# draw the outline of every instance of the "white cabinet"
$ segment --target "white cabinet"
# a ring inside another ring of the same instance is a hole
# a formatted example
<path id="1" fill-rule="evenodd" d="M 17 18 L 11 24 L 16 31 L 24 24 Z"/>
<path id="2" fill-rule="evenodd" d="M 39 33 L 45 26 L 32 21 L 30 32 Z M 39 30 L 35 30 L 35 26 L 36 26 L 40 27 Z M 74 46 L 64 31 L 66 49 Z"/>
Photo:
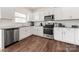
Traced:
<path id="1" fill-rule="evenodd" d="M 32 29 L 34 35 L 43 36 L 43 27 L 39 27 L 35 26 L 33 27 L 33 31 Z"/>
<path id="2" fill-rule="evenodd" d="M 79 15 L 78 17 L 79 13 L 79 7 L 56 7 L 54 12 L 55 18 L 55 20 L 65 20 L 69 19 L 70 20 L 75 19 L 79 19 Z"/>
<path id="3" fill-rule="evenodd" d="M 75 33 L 74 35 L 75 32 L 73 28 L 67 28 L 55 27 L 54 30 L 54 39 L 57 40 L 64 42 L 75 44 Z"/>
<path id="4" fill-rule="evenodd" d="M 25 38 L 26 36 L 26 31 L 25 33 L 26 29 L 25 31 L 26 27 L 22 27 L 24 28 L 20 28 L 19 31 L 19 39 L 21 40 Z"/>
<path id="5" fill-rule="evenodd" d="M 33 15 L 33 20 L 31 21 L 39 21 L 39 12 L 34 12 Z"/>
<path id="6" fill-rule="evenodd" d="M 65 42 L 74 44 L 75 42 L 75 38 L 74 40 L 75 36 L 74 35 L 75 31 L 74 33 L 74 28 L 63 28 L 63 34 L 62 35 L 64 43 Z"/>
<path id="7" fill-rule="evenodd" d="M 75 29 L 75 44 L 79 45 L 79 29 Z"/>
<path id="8" fill-rule="evenodd" d="M 34 12 L 33 13 L 33 21 L 44 21 L 44 16 L 51 15 L 55 14 L 54 13 L 54 8 L 49 8 L 51 7 L 47 8 L 43 8 L 39 9 Z"/>
<path id="9" fill-rule="evenodd" d="M 44 21 L 44 16 L 45 12 L 43 11 L 39 13 L 39 19 L 40 21 Z"/>
<path id="10" fill-rule="evenodd" d="M 72 13 L 72 19 L 79 19 L 79 7 L 72 7 L 71 11 Z"/>
<path id="11" fill-rule="evenodd" d="M 56 9 L 55 7 L 54 14 L 55 20 L 62 20 L 62 8 L 61 7 L 57 7 Z"/>
<path id="12" fill-rule="evenodd" d="M 3 32 L 0 28 L 0 48 L 1 48 L 5 47 L 3 45 L 3 41 L 2 43 L 3 39 L 3 34 L 2 36 Z"/>
<path id="13" fill-rule="evenodd" d="M 1 18 L 3 18 L 14 19 L 15 14 L 13 13 L 15 13 L 15 9 L 12 7 L 2 7 L 1 10 Z"/>
<path id="14" fill-rule="evenodd" d="M 31 34 L 31 27 L 26 27 L 25 31 L 26 33 L 26 37 L 30 36 Z"/>
<path id="15" fill-rule="evenodd" d="M 33 26 L 35 27 L 32 27 L 32 34 L 37 35 L 38 34 L 37 27 Z"/>
<path id="16" fill-rule="evenodd" d="M 62 20 L 71 19 L 72 17 L 71 9 L 72 11 L 72 9 L 68 7 L 59 7 L 55 8 L 54 14 L 55 16 L 55 20 Z"/>
<path id="17" fill-rule="evenodd" d="M 37 27 L 37 35 L 39 36 L 43 36 L 43 27 Z"/>
<path id="18" fill-rule="evenodd" d="M 20 27 L 19 34 L 19 39 L 21 40 L 31 35 L 31 32 L 30 27 L 22 27 L 21 29 Z"/>
<path id="19" fill-rule="evenodd" d="M 42 11 L 43 12 L 39 11 L 37 11 L 33 13 L 33 20 L 31 21 L 44 21 L 44 12 Z"/>
<path id="20" fill-rule="evenodd" d="M 72 17 L 72 8 L 70 7 L 62 7 L 62 17 L 63 21 L 65 19 L 71 19 Z"/>
<path id="21" fill-rule="evenodd" d="M 55 27 L 54 30 L 54 39 L 57 40 L 62 41 L 62 28 Z"/>

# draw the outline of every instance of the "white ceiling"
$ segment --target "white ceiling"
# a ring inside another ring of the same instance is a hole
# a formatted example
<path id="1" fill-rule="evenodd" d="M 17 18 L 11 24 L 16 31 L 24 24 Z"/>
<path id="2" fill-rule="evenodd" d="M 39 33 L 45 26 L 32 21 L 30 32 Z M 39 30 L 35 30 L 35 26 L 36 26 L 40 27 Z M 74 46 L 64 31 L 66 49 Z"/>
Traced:
<path id="1" fill-rule="evenodd" d="M 34 11 L 41 8 L 45 8 L 43 7 L 17 7 L 15 8 L 24 9 L 28 9 L 32 11 Z"/>
<path id="2" fill-rule="evenodd" d="M 28 9 L 32 11 L 35 11 L 42 8 L 47 8 L 45 9 L 50 8 L 52 7 L 16 7 L 19 8 L 24 9 Z"/>
<path id="3" fill-rule="evenodd" d="M 43 7 L 24 7 L 24 8 L 32 10 L 36 10 L 41 8 L 45 8 Z"/>

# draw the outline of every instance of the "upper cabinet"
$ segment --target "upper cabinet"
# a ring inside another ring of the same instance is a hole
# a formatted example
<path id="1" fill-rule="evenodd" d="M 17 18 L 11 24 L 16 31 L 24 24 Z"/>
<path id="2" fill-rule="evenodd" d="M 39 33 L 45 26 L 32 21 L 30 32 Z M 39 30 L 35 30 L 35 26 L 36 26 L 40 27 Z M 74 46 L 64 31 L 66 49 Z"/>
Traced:
<path id="1" fill-rule="evenodd" d="M 54 10 L 54 14 L 55 20 L 61 20 L 62 18 L 62 8 L 58 7 L 57 6 Z"/>
<path id="2" fill-rule="evenodd" d="M 37 11 L 33 13 L 33 21 L 44 21 L 44 16 L 45 12 L 41 11 Z"/>
<path id="3" fill-rule="evenodd" d="M 14 15 L 15 9 L 11 7 L 2 7 L 1 10 L 1 18 L 6 19 L 14 19 Z"/>
<path id="4" fill-rule="evenodd" d="M 55 19 L 56 20 L 70 20 L 75 19 L 79 19 L 79 7 L 56 7 L 54 11 Z"/>
<path id="5" fill-rule="evenodd" d="M 70 7 L 62 7 L 62 20 L 68 19 L 72 19 L 72 8 Z"/>
<path id="6" fill-rule="evenodd" d="M 32 21 L 39 21 L 39 12 L 33 12 L 33 17 Z"/>
<path id="7" fill-rule="evenodd" d="M 71 9 L 72 8 L 66 7 L 58 7 L 54 9 L 56 10 L 54 12 L 55 18 L 55 20 L 62 20 L 71 19 L 72 18 Z"/>
<path id="8" fill-rule="evenodd" d="M 54 13 L 53 9 L 55 8 L 42 8 L 40 9 L 39 9 L 33 12 L 33 21 L 44 21 L 44 16 L 49 15 L 53 15 Z"/>
<path id="9" fill-rule="evenodd" d="M 72 15 L 72 19 L 79 19 L 79 7 L 72 7 L 71 9 Z"/>

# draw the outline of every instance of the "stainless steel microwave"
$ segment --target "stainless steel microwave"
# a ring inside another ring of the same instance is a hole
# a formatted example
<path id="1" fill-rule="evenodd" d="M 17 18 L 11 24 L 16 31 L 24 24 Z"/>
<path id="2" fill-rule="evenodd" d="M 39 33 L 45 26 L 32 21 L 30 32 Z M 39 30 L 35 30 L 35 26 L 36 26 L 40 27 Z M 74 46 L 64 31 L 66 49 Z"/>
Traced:
<path id="1" fill-rule="evenodd" d="M 44 20 L 47 21 L 53 21 L 54 19 L 54 15 L 46 15 L 48 16 L 44 16 Z"/>

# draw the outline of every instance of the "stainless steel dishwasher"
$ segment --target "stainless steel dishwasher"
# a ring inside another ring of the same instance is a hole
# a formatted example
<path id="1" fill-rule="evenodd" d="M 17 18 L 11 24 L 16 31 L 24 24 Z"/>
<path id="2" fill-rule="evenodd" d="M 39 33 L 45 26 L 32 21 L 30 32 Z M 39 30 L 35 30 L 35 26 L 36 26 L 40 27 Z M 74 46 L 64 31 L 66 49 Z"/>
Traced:
<path id="1" fill-rule="evenodd" d="M 10 29 L 5 29 L 4 32 L 4 45 L 5 47 L 15 42 L 19 41 L 19 29 L 17 28 L 12 28 Z"/>

